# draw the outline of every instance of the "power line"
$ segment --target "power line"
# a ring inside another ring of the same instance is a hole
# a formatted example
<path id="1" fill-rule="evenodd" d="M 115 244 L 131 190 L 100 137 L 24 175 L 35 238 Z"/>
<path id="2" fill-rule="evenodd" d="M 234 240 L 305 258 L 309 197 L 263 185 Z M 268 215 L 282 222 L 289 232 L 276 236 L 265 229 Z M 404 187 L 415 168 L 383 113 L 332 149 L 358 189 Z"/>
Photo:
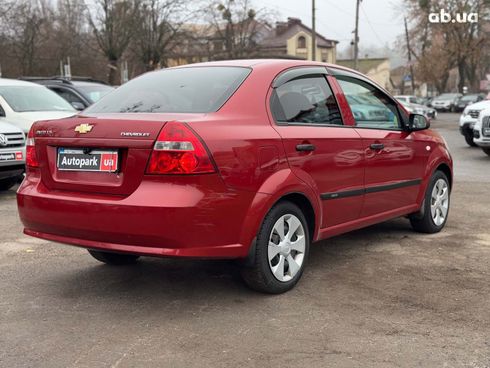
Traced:
<path id="1" fill-rule="evenodd" d="M 382 40 L 380 36 L 378 35 L 368 18 L 367 13 L 366 13 L 364 8 L 361 5 L 361 9 L 365 17 L 365 19 L 367 22 L 373 33 L 380 43 L 384 45 L 386 42 Z"/>

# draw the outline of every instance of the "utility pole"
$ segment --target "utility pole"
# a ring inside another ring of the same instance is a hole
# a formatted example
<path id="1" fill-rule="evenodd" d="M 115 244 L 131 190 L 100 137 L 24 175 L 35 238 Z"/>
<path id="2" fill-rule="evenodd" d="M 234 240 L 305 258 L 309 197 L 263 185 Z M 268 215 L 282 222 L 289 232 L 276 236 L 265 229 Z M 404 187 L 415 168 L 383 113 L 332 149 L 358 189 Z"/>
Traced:
<path id="1" fill-rule="evenodd" d="M 411 60 L 411 51 L 409 37 L 407 22 L 406 17 L 404 19 L 405 30 L 406 36 L 406 40 L 408 56 L 408 60 L 411 78 L 412 94 L 416 93 L 415 92 L 415 83 L 413 70 L 413 66 Z"/>
<path id="2" fill-rule="evenodd" d="M 312 48 L 311 46 L 312 54 L 312 61 L 316 61 L 316 19 L 315 10 L 316 12 L 315 5 L 315 0 L 312 0 L 312 37 L 311 35 L 312 43 Z"/>
<path id="3" fill-rule="evenodd" d="M 358 30 L 359 22 L 359 9 L 361 0 L 356 0 L 356 18 L 355 22 L 354 41 L 354 68 L 355 70 L 359 70 L 358 51 L 358 46 L 359 38 L 358 34 L 359 28 Z"/>

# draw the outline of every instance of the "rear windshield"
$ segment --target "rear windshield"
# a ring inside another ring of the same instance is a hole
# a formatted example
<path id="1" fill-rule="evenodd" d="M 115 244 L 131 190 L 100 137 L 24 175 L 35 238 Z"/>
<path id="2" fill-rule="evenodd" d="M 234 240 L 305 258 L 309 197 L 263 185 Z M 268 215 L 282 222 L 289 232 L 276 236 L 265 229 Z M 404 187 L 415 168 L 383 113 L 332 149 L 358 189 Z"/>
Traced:
<path id="1" fill-rule="evenodd" d="M 217 111 L 236 90 L 249 74 L 251 69 L 239 67 L 189 67 L 172 69 L 148 73 L 128 82 L 106 96 L 87 109 L 85 113 L 152 113 L 205 113 Z"/>

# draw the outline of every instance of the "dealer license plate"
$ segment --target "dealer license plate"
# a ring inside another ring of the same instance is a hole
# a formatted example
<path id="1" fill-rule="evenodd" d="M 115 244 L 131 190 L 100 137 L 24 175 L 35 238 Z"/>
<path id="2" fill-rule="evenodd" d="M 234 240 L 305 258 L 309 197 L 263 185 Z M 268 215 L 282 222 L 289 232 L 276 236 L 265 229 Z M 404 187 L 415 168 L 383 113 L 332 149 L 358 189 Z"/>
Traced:
<path id="1" fill-rule="evenodd" d="M 14 161 L 21 160 L 23 159 L 23 155 L 22 152 L 12 152 L 8 153 L 0 153 L 0 161 Z"/>
<path id="2" fill-rule="evenodd" d="M 106 172 L 116 172 L 118 169 L 118 151 L 100 150 L 79 149 L 63 148 L 58 148 L 57 165 L 58 170 L 71 171 L 83 171 Z"/>

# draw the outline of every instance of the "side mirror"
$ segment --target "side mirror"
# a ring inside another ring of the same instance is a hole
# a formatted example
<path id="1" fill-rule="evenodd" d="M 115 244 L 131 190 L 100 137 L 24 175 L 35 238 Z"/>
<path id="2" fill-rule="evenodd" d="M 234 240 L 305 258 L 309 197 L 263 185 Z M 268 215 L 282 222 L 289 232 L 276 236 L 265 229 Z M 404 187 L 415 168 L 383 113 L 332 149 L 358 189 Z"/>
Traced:
<path id="1" fill-rule="evenodd" d="M 73 106 L 76 110 L 81 111 L 85 109 L 85 107 L 82 103 L 78 102 L 71 102 L 72 108 Z"/>
<path id="2" fill-rule="evenodd" d="M 1 106 L 0 107 L 0 117 L 6 117 L 6 116 L 5 112 Z"/>
<path id="3" fill-rule="evenodd" d="M 416 114 L 411 113 L 409 117 L 408 130 L 411 131 L 416 131 L 428 129 L 430 127 L 430 123 L 429 121 L 424 115 Z"/>

